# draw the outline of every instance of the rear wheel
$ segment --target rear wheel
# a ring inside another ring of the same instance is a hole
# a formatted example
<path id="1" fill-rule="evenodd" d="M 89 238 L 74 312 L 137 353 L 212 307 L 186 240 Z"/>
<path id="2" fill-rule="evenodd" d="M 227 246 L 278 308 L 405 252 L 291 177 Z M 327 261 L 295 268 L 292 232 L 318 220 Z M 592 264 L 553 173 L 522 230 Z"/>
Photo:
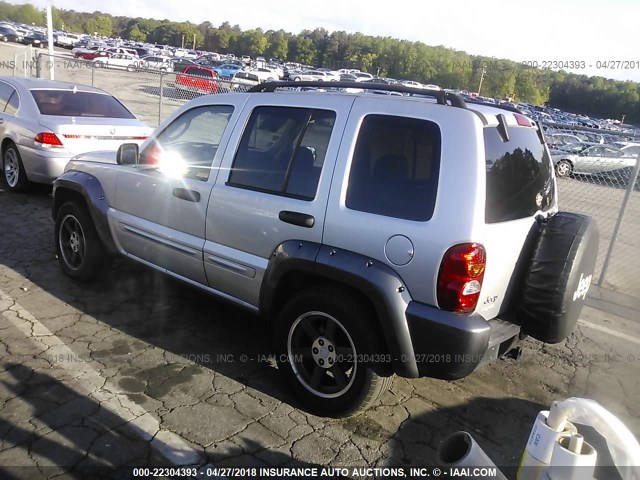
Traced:
<path id="1" fill-rule="evenodd" d="M 13 192 L 24 192 L 29 188 L 31 184 L 28 180 L 21 157 L 16 145 L 11 142 L 6 145 L 3 152 L 3 169 L 5 182 L 9 190 Z"/>
<path id="2" fill-rule="evenodd" d="M 292 387 L 296 395 L 310 411 L 316 414 L 337 417 L 351 415 L 365 410 L 373 404 L 383 392 L 389 388 L 393 377 L 382 377 L 375 373 L 369 364 L 373 361 L 375 338 L 370 324 L 371 318 L 353 297 L 337 289 L 326 287 L 318 287 L 301 292 L 288 302 L 279 315 L 275 335 L 279 371 Z"/>
<path id="3" fill-rule="evenodd" d="M 560 160 L 556 165 L 556 172 L 559 178 L 560 177 L 566 177 L 570 176 L 573 172 L 573 165 L 567 160 Z"/>
<path id="4" fill-rule="evenodd" d="M 102 266 L 105 258 L 105 252 L 92 220 L 86 208 L 74 202 L 67 202 L 57 211 L 55 225 L 55 238 L 56 252 L 62 269 L 65 274 L 78 280 L 86 281 L 92 279 Z"/>

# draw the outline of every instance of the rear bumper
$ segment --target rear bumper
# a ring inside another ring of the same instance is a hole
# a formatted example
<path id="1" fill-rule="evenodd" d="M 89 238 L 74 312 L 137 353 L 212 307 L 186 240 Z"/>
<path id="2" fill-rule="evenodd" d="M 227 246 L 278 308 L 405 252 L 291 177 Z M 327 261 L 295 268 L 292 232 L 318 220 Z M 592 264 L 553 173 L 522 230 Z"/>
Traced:
<path id="1" fill-rule="evenodd" d="M 509 341 L 519 334 L 520 330 L 518 326 L 498 319 L 487 321 L 479 315 L 465 315 L 441 310 L 431 306 L 411 301 L 405 311 L 414 351 L 413 356 L 417 365 L 419 376 L 423 376 L 451 380 L 458 379 L 467 376 L 481 364 L 497 359 L 501 344 Z"/>
<path id="2" fill-rule="evenodd" d="M 73 155 L 66 150 L 55 149 L 47 150 L 39 150 L 22 146 L 18 146 L 25 170 L 28 179 L 33 182 L 49 184 L 64 173 L 65 167 Z"/>

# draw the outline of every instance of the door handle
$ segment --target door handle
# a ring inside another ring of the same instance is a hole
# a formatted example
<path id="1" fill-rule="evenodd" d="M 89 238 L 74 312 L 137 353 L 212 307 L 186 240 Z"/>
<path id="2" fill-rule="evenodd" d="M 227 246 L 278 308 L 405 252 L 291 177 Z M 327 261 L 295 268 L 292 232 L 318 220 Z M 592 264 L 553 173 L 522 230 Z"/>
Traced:
<path id="1" fill-rule="evenodd" d="M 173 188 L 173 195 L 178 198 L 195 203 L 199 202 L 201 197 L 199 192 L 183 188 Z"/>
<path id="2" fill-rule="evenodd" d="M 315 218 L 311 215 L 298 212 L 288 211 L 280 211 L 278 218 L 283 222 L 307 228 L 313 227 L 315 223 Z"/>

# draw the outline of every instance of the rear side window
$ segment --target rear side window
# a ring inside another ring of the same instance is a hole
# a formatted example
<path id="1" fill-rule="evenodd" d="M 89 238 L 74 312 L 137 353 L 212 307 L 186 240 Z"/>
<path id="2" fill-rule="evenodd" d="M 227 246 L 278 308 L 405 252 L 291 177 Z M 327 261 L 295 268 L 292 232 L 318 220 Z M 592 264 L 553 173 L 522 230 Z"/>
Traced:
<path id="1" fill-rule="evenodd" d="M 487 127 L 484 132 L 486 159 L 486 204 L 485 217 L 487 223 L 496 223 L 533 216 L 538 210 L 545 211 L 554 204 L 556 194 L 551 161 L 534 128 L 516 127 L 509 128 L 510 140 L 504 143 L 496 127 Z"/>
<path id="2" fill-rule="evenodd" d="M 41 89 L 30 91 L 42 115 L 67 116 L 98 117 L 128 119 L 134 119 L 135 117 L 124 105 L 110 95 L 98 93 L 68 90 L 49 90 Z"/>
<path id="3" fill-rule="evenodd" d="M 354 152 L 345 205 L 350 209 L 403 219 L 418 221 L 427 221 L 432 217 L 436 199 L 440 161 L 441 137 L 439 127 L 434 123 L 426 120 L 386 115 L 368 115 L 363 120 Z"/>
<path id="4" fill-rule="evenodd" d="M 197 68 L 191 68 L 186 72 L 190 75 L 211 78 L 215 76 L 213 72 L 208 70 Z"/>
<path id="5" fill-rule="evenodd" d="M 275 106 L 273 107 L 258 107 L 252 113 L 236 154 L 230 175 L 228 185 L 253 189 L 270 193 L 290 196 L 305 200 L 314 200 L 335 119 L 335 111 Z"/>

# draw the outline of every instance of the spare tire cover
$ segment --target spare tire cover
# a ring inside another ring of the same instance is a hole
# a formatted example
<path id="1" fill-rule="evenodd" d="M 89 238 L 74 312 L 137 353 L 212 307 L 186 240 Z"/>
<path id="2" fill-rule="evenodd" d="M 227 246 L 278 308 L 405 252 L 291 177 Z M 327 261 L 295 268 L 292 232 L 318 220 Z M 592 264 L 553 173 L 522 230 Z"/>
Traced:
<path id="1" fill-rule="evenodd" d="M 544 225 L 535 245 L 529 267 L 525 273 L 520 300 L 517 304 L 518 320 L 525 333 L 543 342 L 556 343 L 563 341 L 570 333 L 577 321 L 582 309 L 593 277 L 598 249 L 599 235 L 595 220 L 587 216 L 566 212 L 560 212 L 548 220 Z"/>

